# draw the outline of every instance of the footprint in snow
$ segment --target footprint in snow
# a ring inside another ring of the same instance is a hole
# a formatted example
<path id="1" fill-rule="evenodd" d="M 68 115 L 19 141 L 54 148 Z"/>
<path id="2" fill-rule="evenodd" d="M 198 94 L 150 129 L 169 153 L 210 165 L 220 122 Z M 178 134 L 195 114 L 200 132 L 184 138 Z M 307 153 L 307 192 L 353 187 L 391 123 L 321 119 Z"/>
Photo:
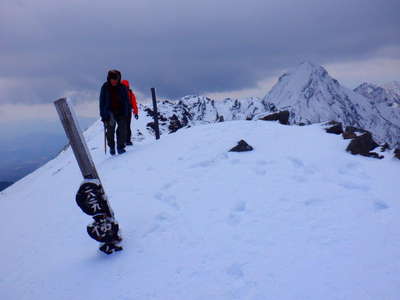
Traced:
<path id="1" fill-rule="evenodd" d="M 324 201 L 322 200 L 324 199 L 318 198 L 311 198 L 307 199 L 305 202 L 304 200 L 304 205 L 307 206 L 311 206 L 316 205 Z"/>
<path id="2" fill-rule="evenodd" d="M 234 213 L 231 213 L 228 218 L 227 223 L 232 226 L 234 226 L 240 224 L 241 220 L 241 216 L 238 215 Z"/>
<path id="3" fill-rule="evenodd" d="M 299 168 L 303 168 L 305 167 L 304 163 L 300 159 L 293 157 L 288 157 L 287 159 L 291 162 L 294 167 Z"/>
<path id="4" fill-rule="evenodd" d="M 266 174 L 267 173 L 266 170 L 258 166 L 255 168 L 254 169 L 254 173 L 257 175 L 262 176 Z"/>
<path id="5" fill-rule="evenodd" d="M 166 224 L 170 223 L 170 221 L 171 217 L 166 213 L 160 213 L 154 217 L 154 221 L 152 225 L 150 227 L 142 236 L 142 238 L 144 238 L 154 233 L 166 231 L 162 228 L 164 224 Z"/>
<path id="6" fill-rule="evenodd" d="M 226 272 L 231 278 L 236 279 L 240 279 L 244 277 L 243 266 L 243 265 L 238 263 L 234 263 L 226 268 Z"/>
<path id="7" fill-rule="evenodd" d="M 227 219 L 228 224 L 233 226 L 237 225 L 241 223 L 241 215 L 246 211 L 246 207 L 247 205 L 245 201 L 239 201 L 234 207 L 228 217 L 228 221 Z"/>
<path id="8" fill-rule="evenodd" d="M 343 183 L 339 183 L 339 187 L 340 186 L 348 190 L 356 190 L 365 191 L 365 192 L 370 190 L 370 188 L 366 185 L 359 184 L 350 182 L 341 182 Z"/>
<path id="9" fill-rule="evenodd" d="M 153 196 L 158 200 L 166 204 L 172 208 L 179 211 L 180 207 L 176 201 L 176 197 L 172 195 L 166 195 L 161 193 L 157 193 Z"/>
<path id="10" fill-rule="evenodd" d="M 385 202 L 381 201 L 375 201 L 374 204 L 374 210 L 378 212 L 379 211 L 381 211 L 389 208 L 389 207 Z"/>
<path id="11" fill-rule="evenodd" d="M 247 205 L 245 201 L 241 201 L 237 203 L 234 208 L 234 211 L 239 212 L 243 212 L 247 209 L 246 208 Z"/>

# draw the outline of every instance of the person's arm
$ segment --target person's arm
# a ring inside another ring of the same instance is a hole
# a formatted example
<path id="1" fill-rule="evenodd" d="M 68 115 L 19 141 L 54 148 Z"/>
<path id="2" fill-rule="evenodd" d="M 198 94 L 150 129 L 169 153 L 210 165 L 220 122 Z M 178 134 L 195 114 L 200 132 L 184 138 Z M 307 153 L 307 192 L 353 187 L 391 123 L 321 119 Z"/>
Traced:
<path id="1" fill-rule="evenodd" d="M 109 118 L 109 114 L 108 114 L 106 106 L 105 86 L 103 85 L 100 92 L 99 103 L 99 107 L 101 119 L 103 122 L 107 122 Z"/>
<path id="2" fill-rule="evenodd" d="M 138 115 L 138 111 L 137 100 L 135 95 L 133 91 L 131 91 L 131 102 L 133 110 L 133 111 L 136 117 Z"/>

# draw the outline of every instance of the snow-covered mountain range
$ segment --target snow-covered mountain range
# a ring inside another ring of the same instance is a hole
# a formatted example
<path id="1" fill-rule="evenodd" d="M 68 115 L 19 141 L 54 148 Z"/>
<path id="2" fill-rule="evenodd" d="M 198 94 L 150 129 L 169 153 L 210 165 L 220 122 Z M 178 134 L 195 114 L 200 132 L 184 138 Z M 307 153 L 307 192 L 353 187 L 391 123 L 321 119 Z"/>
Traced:
<path id="1" fill-rule="evenodd" d="M 246 120 L 254 119 L 267 114 L 285 110 L 290 111 L 289 124 L 311 124 L 334 120 L 347 125 L 358 127 L 371 131 L 378 142 L 382 143 L 386 142 L 393 147 L 400 145 L 400 97 L 398 84 L 392 83 L 390 88 L 382 89 L 382 92 L 373 92 L 361 86 L 353 91 L 341 85 L 336 79 L 332 78 L 324 68 L 309 62 L 304 62 L 281 76 L 268 94 L 262 100 L 256 97 L 244 99 L 227 99 L 220 101 L 201 96 L 188 96 L 176 101 L 163 101 L 160 105 L 159 110 L 162 121 L 162 131 L 174 132 L 179 128 L 200 123 L 209 123 L 233 120 Z M 141 108 L 151 114 L 151 108 L 145 106 Z"/>

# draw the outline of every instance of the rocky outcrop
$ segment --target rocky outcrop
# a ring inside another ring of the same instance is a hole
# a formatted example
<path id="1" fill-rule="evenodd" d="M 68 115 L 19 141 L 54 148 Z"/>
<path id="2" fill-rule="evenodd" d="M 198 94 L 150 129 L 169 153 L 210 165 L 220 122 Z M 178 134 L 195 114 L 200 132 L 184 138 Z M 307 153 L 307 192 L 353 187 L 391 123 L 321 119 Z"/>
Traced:
<path id="1" fill-rule="evenodd" d="M 394 150 L 394 157 L 400 160 L 400 148 L 398 148 Z"/>
<path id="2" fill-rule="evenodd" d="M 279 111 L 279 112 L 271 114 L 268 115 L 259 119 L 259 120 L 270 121 L 279 121 L 279 123 L 285 125 L 289 125 L 289 111 Z"/>
<path id="3" fill-rule="evenodd" d="M 370 135 L 372 134 L 369 131 L 359 128 L 351 126 L 346 126 L 346 127 L 342 135 L 344 139 L 351 139 L 356 138 L 356 137 L 361 135 L 367 133 Z"/>
<path id="4" fill-rule="evenodd" d="M 343 126 L 341 122 L 331 121 L 325 124 L 328 127 L 324 130 L 328 133 L 335 134 L 339 135 L 343 133 Z"/>
<path id="5" fill-rule="evenodd" d="M 384 157 L 375 152 L 370 152 L 374 149 L 379 146 L 373 139 L 371 133 L 367 132 L 363 134 L 352 139 L 348 146 L 346 150 L 347 151 L 354 155 L 361 155 L 369 157 L 379 158 L 380 159 Z"/>

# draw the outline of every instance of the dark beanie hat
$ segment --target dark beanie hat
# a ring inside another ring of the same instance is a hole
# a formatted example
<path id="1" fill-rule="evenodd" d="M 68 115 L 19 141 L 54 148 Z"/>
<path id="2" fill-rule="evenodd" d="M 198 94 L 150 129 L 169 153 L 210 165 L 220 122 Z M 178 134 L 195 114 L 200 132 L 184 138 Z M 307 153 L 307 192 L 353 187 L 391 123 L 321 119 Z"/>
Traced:
<path id="1" fill-rule="evenodd" d="M 108 71 L 107 79 L 108 81 L 112 79 L 121 80 L 121 72 L 117 70 L 113 69 L 115 70 L 112 70 Z"/>

